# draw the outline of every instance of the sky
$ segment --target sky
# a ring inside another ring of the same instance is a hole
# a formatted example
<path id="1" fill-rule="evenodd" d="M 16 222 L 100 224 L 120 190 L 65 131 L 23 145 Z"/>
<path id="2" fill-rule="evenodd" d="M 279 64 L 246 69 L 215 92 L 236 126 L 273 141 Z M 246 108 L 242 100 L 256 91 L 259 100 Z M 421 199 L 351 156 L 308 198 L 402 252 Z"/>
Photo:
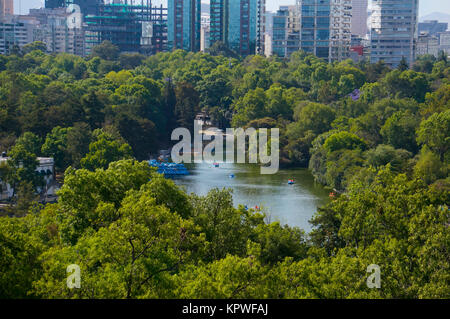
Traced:
<path id="1" fill-rule="evenodd" d="M 422 16 L 427 15 L 434 12 L 440 12 L 450 14 L 450 0 L 419 0 L 419 15 Z M 14 0 L 15 4 L 15 13 L 27 14 L 30 8 L 38 8 L 43 6 L 44 0 Z M 284 5 L 295 4 L 295 0 L 266 0 L 266 7 L 267 11 L 276 11 L 280 5 Z M 205 0 L 204 2 L 210 2 Z"/>

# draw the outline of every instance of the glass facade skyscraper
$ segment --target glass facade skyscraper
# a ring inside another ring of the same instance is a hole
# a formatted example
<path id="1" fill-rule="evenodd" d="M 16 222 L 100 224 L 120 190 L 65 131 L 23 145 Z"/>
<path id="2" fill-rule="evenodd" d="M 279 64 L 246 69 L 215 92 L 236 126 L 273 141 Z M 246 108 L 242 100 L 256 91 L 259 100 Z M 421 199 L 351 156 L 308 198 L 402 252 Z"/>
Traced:
<path id="1" fill-rule="evenodd" d="M 299 50 L 300 29 L 299 18 L 296 6 L 282 6 L 273 17 L 272 38 L 272 54 L 282 57 L 289 57 L 294 52 Z"/>
<path id="2" fill-rule="evenodd" d="M 372 0 L 371 31 L 371 62 L 375 63 L 382 60 L 387 64 L 393 67 L 397 66 L 404 57 L 410 66 L 414 61 L 415 57 L 416 46 L 418 35 L 418 0 Z"/>
<path id="3" fill-rule="evenodd" d="M 263 39 L 265 27 L 265 0 L 210 0 L 210 44 L 212 45 L 218 41 L 225 43 L 229 48 L 242 55 L 261 54 L 264 52 L 264 39 Z"/>
<path id="4" fill-rule="evenodd" d="M 201 15 L 201 4 L 200 0 L 168 0 L 168 44 L 169 50 L 180 49 L 191 51 L 200 51 L 200 37 Z"/>
<path id="5" fill-rule="evenodd" d="M 352 9 L 351 0 L 297 0 L 298 12 L 300 19 L 300 48 L 306 52 L 313 54 L 330 62 L 343 60 L 349 57 L 349 49 L 351 41 L 351 13 Z"/>

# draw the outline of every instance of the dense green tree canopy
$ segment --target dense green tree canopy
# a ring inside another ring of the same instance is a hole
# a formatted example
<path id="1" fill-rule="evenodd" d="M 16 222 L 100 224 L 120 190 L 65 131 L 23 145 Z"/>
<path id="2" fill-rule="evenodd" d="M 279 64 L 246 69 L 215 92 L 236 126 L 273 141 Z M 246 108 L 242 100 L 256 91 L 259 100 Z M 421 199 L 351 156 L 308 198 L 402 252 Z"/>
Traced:
<path id="1" fill-rule="evenodd" d="M 438 58 L 422 57 L 413 65 L 390 70 L 383 62 L 375 63 L 346 61 L 329 63 L 304 52 L 296 52 L 288 59 L 257 56 L 240 57 L 218 42 L 205 53 L 178 50 L 146 57 L 138 54 L 120 54 L 116 46 L 106 42 L 94 48 L 92 56 L 83 58 L 67 54 L 47 55 L 42 43 L 34 43 L 0 58 L 0 152 L 7 152 L 9 159 L 0 165 L 0 179 L 17 189 L 6 216 L 0 217 L 0 298 L 450 298 L 449 166 L 450 66 L 444 55 Z M 191 128 L 199 110 L 210 114 L 214 126 L 229 127 L 280 128 L 280 161 L 282 165 L 309 168 L 315 179 L 333 192 L 335 198 L 318 210 L 310 222 L 315 228 L 308 234 L 300 229 L 276 222 L 268 224 L 263 213 L 234 205 L 231 190 L 214 189 L 204 196 L 189 194 L 150 168 L 146 160 L 157 151 L 171 146 L 170 133 L 177 126 Z M 35 204 L 35 191 L 43 180 L 36 172 L 37 156 L 54 156 L 58 175 L 64 180 L 55 204 Z M 367 266 L 378 264 L 382 272 L 382 289 L 369 289 L 366 284 Z M 81 266 L 82 289 L 69 289 L 66 284 L 67 266 L 73 264 Z"/>

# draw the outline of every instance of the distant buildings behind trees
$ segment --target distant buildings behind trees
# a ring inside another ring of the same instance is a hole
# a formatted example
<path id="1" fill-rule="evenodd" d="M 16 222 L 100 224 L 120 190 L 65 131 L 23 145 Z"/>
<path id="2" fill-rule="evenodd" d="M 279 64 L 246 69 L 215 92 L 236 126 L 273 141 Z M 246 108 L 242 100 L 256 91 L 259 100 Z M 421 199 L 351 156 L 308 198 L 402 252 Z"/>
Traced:
<path id="1" fill-rule="evenodd" d="M 48 53 L 64 52 L 81 56 L 90 56 L 93 47 L 105 41 L 112 42 L 122 53 L 138 53 L 148 55 L 179 49 L 196 52 L 207 51 L 217 42 L 223 47 L 241 56 L 257 54 L 287 58 L 294 52 L 301 50 L 330 62 L 352 59 L 356 62 L 367 59 L 374 63 L 382 60 L 391 67 L 397 67 L 402 59 L 410 66 L 419 55 L 432 55 L 437 57 L 441 51 L 450 54 L 450 35 L 447 30 L 448 24 L 433 20 L 418 22 L 418 0 L 373 0 L 372 9 L 368 11 L 368 0 L 296 0 L 295 5 L 281 6 L 276 13 L 266 12 L 266 0 L 211 0 L 209 5 L 202 4 L 200 0 L 168 0 L 168 6 L 155 5 L 149 0 L 45 0 L 45 8 L 31 9 L 28 15 L 13 15 L 13 1 L 0 0 L 0 54 L 10 54 L 36 40 L 46 44 Z"/>

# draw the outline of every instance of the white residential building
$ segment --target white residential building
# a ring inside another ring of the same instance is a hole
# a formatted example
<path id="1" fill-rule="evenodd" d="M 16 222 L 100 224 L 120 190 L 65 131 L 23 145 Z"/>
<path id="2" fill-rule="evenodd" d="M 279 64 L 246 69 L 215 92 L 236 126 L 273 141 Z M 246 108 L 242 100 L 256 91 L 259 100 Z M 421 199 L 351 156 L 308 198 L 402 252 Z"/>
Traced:
<path id="1" fill-rule="evenodd" d="M 38 23 L 37 21 L 29 21 L 22 19 L 18 16 L 2 16 L 0 19 L 0 54 L 10 54 L 14 47 L 22 47 L 27 44 L 33 42 L 34 38 L 35 31 Z"/>
<path id="2" fill-rule="evenodd" d="M 416 53 L 416 56 L 424 55 L 429 54 L 438 57 L 439 49 L 439 41 L 438 37 L 429 35 L 430 34 L 420 34 L 418 38 Z"/>
<path id="3" fill-rule="evenodd" d="M 50 9 L 46 8 L 36 9 L 31 9 L 29 16 L 38 20 L 39 22 L 35 35 L 35 41 L 41 41 L 46 43 L 48 52 L 61 53 L 69 53 L 82 56 L 86 56 L 85 43 L 85 34 L 82 25 L 82 14 L 77 10 L 73 10 L 72 5 L 67 8 Z"/>
<path id="4" fill-rule="evenodd" d="M 439 33 L 439 38 L 440 40 L 439 47 L 440 52 L 441 50 L 445 52 L 449 55 L 450 55 L 450 31 L 446 31 L 446 32 Z"/>
<path id="5" fill-rule="evenodd" d="M 362 38 L 366 37 L 368 30 L 367 26 L 368 14 L 368 0 L 352 0 L 352 10 L 351 31 L 352 35 L 358 36 Z"/>
<path id="6" fill-rule="evenodd" d="M 412 65 L 415 59 L 418 34 L 418 0 L 372 0 L 371 31 L 370 29 L 371 45 L 371 62 L 375 63 L 381 60 L 392 67 L 397 67 L 401 60 L 405 58 L 408 64 Z"/>
<path id="7" fill-rule="evenodd" d="M 44 192 L 48 195 L 55 195 L 56 191 L 56 188 L 54 184 L 55 179 L 54 176 L 54 159 L 45 157 L 38 157 L 37 159 L 39 163 L 36 169 L 36 173 L 43 177 L 45 184 L 44 189 L 37 189 L 38 193 Z M 10 185 L 1 180 L 0 181 L 0 200 L 4 200 L 9 199 L 13 196 L 14 190 Z M 3 154 L 0 158 L 0 165 L 4 165 L 10 159 Z"/>

